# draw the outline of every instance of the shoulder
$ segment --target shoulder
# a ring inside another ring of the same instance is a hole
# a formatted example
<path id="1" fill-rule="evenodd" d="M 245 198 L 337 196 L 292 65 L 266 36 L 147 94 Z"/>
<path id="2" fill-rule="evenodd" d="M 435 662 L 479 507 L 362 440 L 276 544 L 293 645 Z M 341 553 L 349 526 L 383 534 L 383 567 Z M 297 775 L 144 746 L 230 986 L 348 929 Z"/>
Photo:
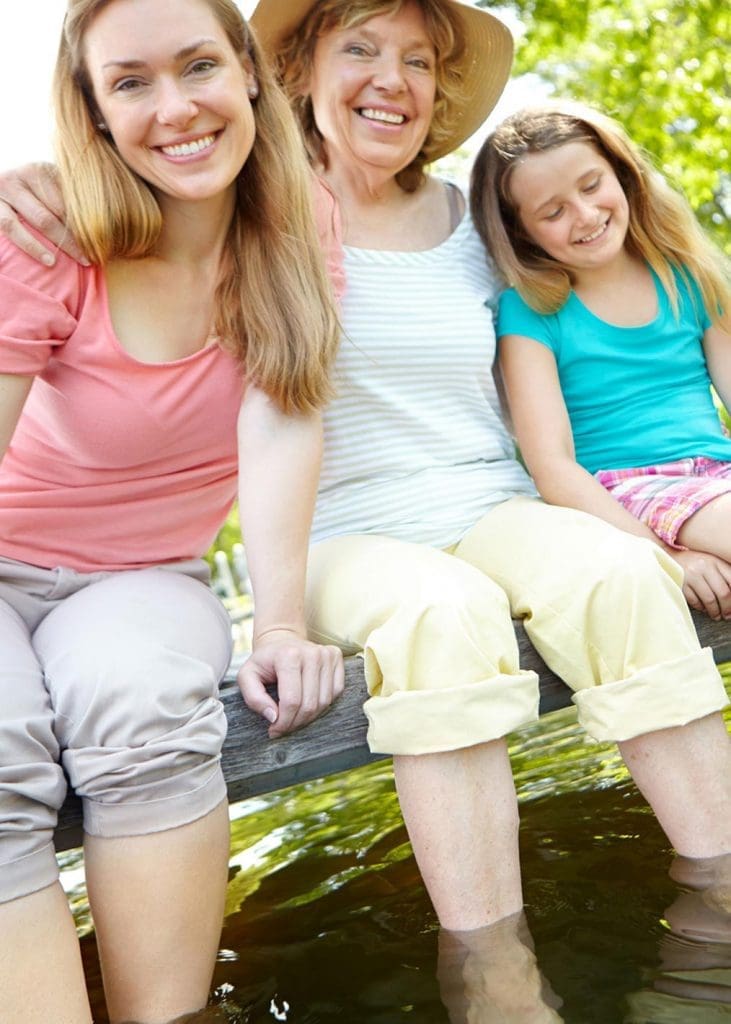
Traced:
<path id="1" fill-rule="evenodd" d="M 521 296 L 516 289 L 511 287 L 504 290 L 500 295 L 498 307 L 501 325 L 518 322 L 539 323 L 545 320 L 546 316 L 533 309 Z"/>
<path id="2" fill-rule="evenodd" d="M 6 238 L 0 236 L 0 275 L 4 280 L 6 287 L 26 289 L 37 296 L 61 303 L 71 312 L 77 309 L 85 275 L 90 273 L 89 268 L 84 268 L 60 250 L 55 250 L 54 245 L 39 232 L 27 225 L 23 226 L 46 245 L 51 251 L 55 251 L 56 261 L 54 267 L 49 267 L 33 259 Z"/>
<path id="3" fill-rule="evenodd" d="M 514 288 L 509 288 L 502 293 L 499 300 L 496 332 L 499 338 L 509 335 L 519 335 L 539 342 L 556 351 L 559 345 L 558 318 L 557 314 L 544 314 L 532 309 Z"/>
<path id="4" fill-rule="evenodd" d="M 32 259 L 6 239 L 0 239 L 0 371 L 6 373 L 37 374 L 45 368 L 55 347 L 63 344 L 75 331 L 84 297 L 86 280 L 93 270 L 81 267 L 62 253 L 58 253 L 56 266 L 50 268 Z"/>

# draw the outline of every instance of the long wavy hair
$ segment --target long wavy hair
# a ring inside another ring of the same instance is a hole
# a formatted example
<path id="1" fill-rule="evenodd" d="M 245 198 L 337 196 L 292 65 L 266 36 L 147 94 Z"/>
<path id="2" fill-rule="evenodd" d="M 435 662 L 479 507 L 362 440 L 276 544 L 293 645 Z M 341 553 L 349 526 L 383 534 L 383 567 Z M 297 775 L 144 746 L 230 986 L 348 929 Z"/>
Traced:
<path id="1" fill-rule="evenodd" d="M 240 359 L 247 378 L 257 384 L 286 412 L 307 412 L 321 407 L 331 395 L 330 371 L 339 341 L 339 326 L 312 211 L 312 176 L 296 120 L 256 40 L 233 0 L 205 0 L 244 66 L 254 71 L 260 91 L 253 103 L 256 131 L 252 150 L 238 176 L 235 210 L 227 236 L 216 297 L 215 332 Z M 116 0 L 69 0 L 55 71 L 54 88 L 58 163 L 70 227 L 90 261 L 102 264 L 120 258 L 140 258 L 153 254 L 161 231 L 163 217 L 151 187 L 122 160 L 110 135 L 98 126 L 100 118 L 84 59 L 84 35 L 96 14 Z"/>
<path id="2" fill-rule="evenodd" d="M 542 313 L 553 313 L 565 303 L 573 283 L 570 271 L 533 242 L 522 225 L 511 191 L 511 176 L 516 165 L 529 154 L 540 153 L 571 142 L 589 142 L 610 164 L 628 200 L 629 224 L 625 245 L 631 254 L 646 261 L 658 275 L 677 313 L 677 289 L 674 270 L 697 283 L 706 312 L 712 321 L 720 322 L 727 331 L 731 328 L 731 288 L 728 261 L 701 228 L 685 198 L 669 186 L 648 157 L 629 137 L 616 121 L 596 111 L 575 103 L 553 103 L 520 111 L 504 120 L 484 142 L 473 166 L 470 203 L 476 227 L 507 283 L 514 287 L 531 307 Z"/>
<path id="3" fill-rule="evenodd" d="M 311 162 L 326 169 L 328 165 L 325 143 L 316 124 L 309 87 L 317 38 L 325 34 L 359 25 L 375 16 L 398 12 L 408 0 L 324 0 L 314 5 L 309 14 L 278 50 L 276 63 L 280 78 L 300 123 Z M 431 125 L 423 146 L 410 164 L 396 175 L 397 182 L 405 191 L 414 192 L 426 179 L 424 168 L 433 160 L 445 137 L 449 137 L 454 117 L 454 100 L 463 90 L 463 81 L 461 67 L 465 44 L 464 33 L 459 19 L 442 0 L 418 0 L 424 15 L 428 35 L 436 50 L 436 97 Z"/>

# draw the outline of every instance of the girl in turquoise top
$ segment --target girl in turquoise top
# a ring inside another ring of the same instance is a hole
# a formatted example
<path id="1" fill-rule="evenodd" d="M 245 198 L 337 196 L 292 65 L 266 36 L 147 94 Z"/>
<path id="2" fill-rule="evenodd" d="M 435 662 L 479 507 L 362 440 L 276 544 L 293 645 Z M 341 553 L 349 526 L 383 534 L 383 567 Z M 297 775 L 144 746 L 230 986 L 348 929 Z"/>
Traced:
<path id="1" fill-rule="evenodd" d="M 667 550 L 685 570 L 684 592 L 689 604 L 716 618 L 731 618 L 731 440 L 725 433 L 712 398 L 711 383 L 728 409 L 731 405 L 731 292 L 723 258 L 700 229 L 686 201 L 670 188 L 614 120 L 572 103 L 524 110 L 506 119 L 485 142 L 474 165 L 471 202 L 475 222 L 510 287 L 501 297 L 498 318 L 500 362 L 521 451 L 545 501 L 590 512 L 627 531 L 647 537 Z"/>

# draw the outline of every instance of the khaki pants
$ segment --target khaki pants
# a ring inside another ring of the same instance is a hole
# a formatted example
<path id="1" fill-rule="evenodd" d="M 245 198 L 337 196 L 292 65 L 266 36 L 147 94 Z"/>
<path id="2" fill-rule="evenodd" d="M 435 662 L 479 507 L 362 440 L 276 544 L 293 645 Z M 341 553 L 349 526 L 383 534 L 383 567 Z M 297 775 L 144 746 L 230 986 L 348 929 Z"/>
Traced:
<path id="1" fill-rule="evenodd" d="M 678 565 L 655 545 L 610 527 L 592 516 L 519 497 L 495 507 L 447 552 L 386 537 L 363 535 L 334 538 L 312 546 L 309 569 L 308 618 L 312 638 L 338 644 L 347 652 L 363 651 L 368 691 L 369 743 L 373 752 L 419 754 L 457 749 L 494 739 L 538 717 L 538 682 L 534 673 L 521 670 L 511 616 L 521 618 L 536 649 L 573 690 L 580 721 L 594 739 L 618 741 L 699 718 L 724 707 L 728 699 L 709 650 L 701 650 L 680 586 L 682 576 Z"/>
<path id="2" fill-rule="evenodd" d="M 211 811 L 226 795 L 219 759 L 227 725 L 217 689 L 230 657 L 231 633 L 228 615 L 206 584 L 207 568 L 200 560 L 129 572 L 80 574 L 64 569 L 45 570 L 0 558 L 0 903 L 49 886 L 58 877 L 52 835 L 69 781 L 83 802 L 85 831 L 95 835 L 113 837 L 144 834 L 183 825 Z"/>

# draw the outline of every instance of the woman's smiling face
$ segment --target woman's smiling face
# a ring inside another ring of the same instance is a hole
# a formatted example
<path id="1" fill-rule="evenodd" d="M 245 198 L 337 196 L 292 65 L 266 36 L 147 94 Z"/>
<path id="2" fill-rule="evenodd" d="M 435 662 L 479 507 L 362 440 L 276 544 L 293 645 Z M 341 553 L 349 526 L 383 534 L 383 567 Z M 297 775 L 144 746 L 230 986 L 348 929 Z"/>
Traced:
<path id="1" fill-rule="evenodd" d="M 316 124 L 324 140 L 329 165 L 336 167 L 340 164 L 377 167 L 394 174 L 410 164 L 421 148 L 431 126 L 436 88 L 435 48 L 428 34 L 422 10 L 416 0 L 410 0 L 398 12 L 374 16 L 357 26 L 330 31 L 318 39 L 314 53 L 309 88 Z"/>
<path id="2" fill-rule="evenodd" d="M 84 35 L 84 62 L 99 112 L 123 160 L 159 194 L 195 202 L 228 191 L 249 155 L 255 138 L 255 121 L 248 90 L 256 88 L 254 75 L 243 63 L 205 0 L 114 0 L 97 14 Z"/>

